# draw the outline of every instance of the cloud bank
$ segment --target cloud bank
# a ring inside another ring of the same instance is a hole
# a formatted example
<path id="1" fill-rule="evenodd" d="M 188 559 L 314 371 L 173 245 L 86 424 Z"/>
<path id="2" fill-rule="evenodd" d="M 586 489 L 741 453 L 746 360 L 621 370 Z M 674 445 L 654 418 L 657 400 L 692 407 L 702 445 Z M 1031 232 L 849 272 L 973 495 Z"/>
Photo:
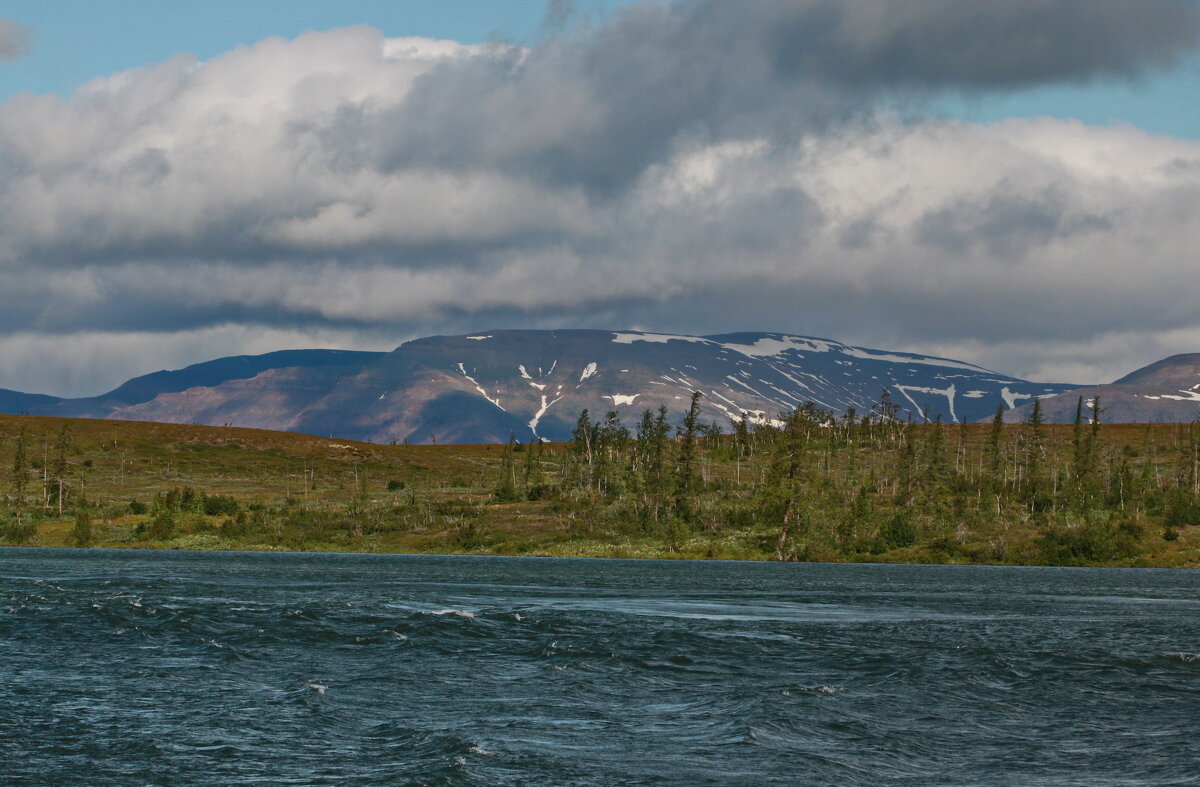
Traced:
<path id="1" fill-rule="evenodd" d="M 4 17 L 0 17 L 0 61 L 9 61 L 14 60 L 26 54 L 32 37 L 32 30 L 11 19 Z"/>
<path id="2" fill-rule="evenodd" d="M 546 19 L 563 30 L 531 48 L 387 37 L 365 26 L 263 41 L 200 63 L 187 56 L 93 81 L 68 97 L 19 95 L 0 108 L 0 386 L 57 393 L 95 393 L 131 375 L 230 353 L 302 346 L 389 348 L 414 335 L 495 327 L 637 327 L 676 332 L 780 330 L 950 355 L 1040 380 L 1108 380 L 1169 352 L 1200 350 L 1200 303 L 1193 269 L 1200 233 L 1200 143 L 1118 128 L 1036 118 L 981 126 L 923 113 L 924 102 L 949 92 L 980 94 L 1055 82 L 1138 78 L 1192 55 L 1200 29 L 1195 3 L 1173 0 L 1017 0 L 993 4 L 919 0 L 898 5 L 870 0 L 702 1 L 627 5 L 603 23 L 566 26 L 572 4 L 553 3 Z"/>

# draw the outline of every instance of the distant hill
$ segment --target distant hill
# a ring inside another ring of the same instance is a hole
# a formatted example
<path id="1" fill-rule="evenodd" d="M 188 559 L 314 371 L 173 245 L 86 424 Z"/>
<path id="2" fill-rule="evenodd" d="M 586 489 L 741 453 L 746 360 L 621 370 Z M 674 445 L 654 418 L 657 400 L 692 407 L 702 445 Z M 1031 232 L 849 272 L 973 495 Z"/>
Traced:
<path id="1" fill-rule="evenodd" d="M 0 412 L 14 414 L 41 412 L 54 407 L 62 400 L 56 397 L 44 395 L 23 393 L 5 389 L 0 389 Z"/>
<path id="2" fill-rule="evenodd" d="M 249 379 L 269 370 L 286 368 L 307 369 L 330 367 L 347 371 L 376 359 L 383 353 L 336 350 L 285 350 L 254 356 L 233 356 L 195 364 L 173 371 L 163 370 L 131 379 L 109 392 L 98 396 L 78 399 L 56 400 L 53 414 L 70 417 L 109 417 L 116 410 L 150 401 L 161 395 L 181 392 L 200 387 L 215 387 L 231 381 Z"/>
<path id="3" fill-rule="evenodd" d="M 1042 400 L 1043 416 L 1047 423 L 1072 423 L 1080 398 L 1086 405 L 1099 396 L 1102 411 L 1101 421 L 1109 423 L 1163 423 L 1190 422 L 1200 414 L 1200 353 L 1171 356 L 1139 369 L 1110 384 L 1072 389 Z M 1031 405 L 1027 404 L 1007 413 L 1005 417 L 1009 422 L 1024 420 L 1029 416 Z"/>
<path id="4" fill-rule="evenodd" d="M 14 409 L 0 396 L 0 409 L 34 414 L 255 427 L 377 442 L 454 443 L 568 438 L 581 410 L 587 408 L 595 419 L 614 409 L 631 428 L 643 410 L 667 406 L 673 421 L 678 421 L 694 389 L 702 392 L 703 419 L 728 427 L 744 413 L 759 422 L 809 402 L 834 413 L 870 411 L 886 387 L 902 418 L 968 422 L 989 418 L 999 404 L 1007 408 L 1074 387 L 1067 384 L 1033 383 L 952 359 L 851 346 L 833 340 L 768 333 L 741 333 L 702 337 L 601 330 L 515 331 L 417 338 L 388 353 L 305 350 L 221 359 L 136 378 L 101 396 L 67 400 L 11 394 Z"/>

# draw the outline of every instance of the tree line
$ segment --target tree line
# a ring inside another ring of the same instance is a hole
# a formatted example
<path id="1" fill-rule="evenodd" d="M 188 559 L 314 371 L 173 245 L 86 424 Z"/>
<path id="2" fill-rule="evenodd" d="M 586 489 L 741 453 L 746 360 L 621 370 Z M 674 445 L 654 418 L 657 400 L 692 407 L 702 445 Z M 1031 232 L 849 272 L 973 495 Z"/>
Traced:
<path id="1" fill-rule="evenodd" d="M 875 405 L 863 412 L 830 413 L 811 403 L 767 418 L 744 416 L 725 425 L 700 420 L 701 393 L 696 392 L 675 421 L 666 407 L 645 411 L 629 426 L 614 409 L 597 418 L 584 409 L 566 443 L 510 442 L 476 465 L 478 480 L 369 478 L 356 464 L 337 485 L 341 493 L 317 492 L 306 469 L 302 496 L 282 499 L 188 486 L 165 488 L 142 500 L 89 500 L 89 460 L 75 449 L 69 422 L 35 443 L 21 429 L 12 444 L 6 512 L 0 519 L 0 541 L 29 543 L 41 521 L 71 521 L 70 543 L 85 545 L 104 539 L 97 522 L 127 522 L 126 544 L 166 544 L 200 534 L 225 544 L 293 548 L 365 548 L 398 536 L 420 535 L 422 548 L 455 551 L 534 552 L 563 541 L 644 542 L 657 554 L 768 557 L 779 560 L 879 560 L 1062 564 L 1133 563 L 1154 543 L 1168 546 L 1200 521 L 1200 425 L 1105 425 L 1100 400 L 1078 401 L 1073 425 L 1045 425 L 1037 400 L 1023 424 L 1005 423 L 1002 405 L 989 424 L 913 423 L 884 389 Z M 521 530 L 521 521 L 554 523 L 554 537 Z"/>

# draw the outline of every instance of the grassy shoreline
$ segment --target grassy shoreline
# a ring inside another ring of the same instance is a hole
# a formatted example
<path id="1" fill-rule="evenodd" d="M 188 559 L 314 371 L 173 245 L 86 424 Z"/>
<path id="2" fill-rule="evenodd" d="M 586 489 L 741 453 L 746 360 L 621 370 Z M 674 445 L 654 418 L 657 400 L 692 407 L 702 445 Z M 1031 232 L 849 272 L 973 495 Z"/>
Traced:
<path id="1" fill-rule="evenodd" d="M 1177 425 L 1104 425 L 1094 447 L 1095 480 L 1073 492 L 1070 464 L 1080 436 L 1069 427 L 1042 427 L 1037 450 L 1043 489 L 1029 481 L 1030 428 L 1004 426 L 1000 453 L 990 425 L 851 427 L 843 436 L 834 425 L 811 429 L 791 455 L 785 428 L 748 435 L 701 434 L 672 438 L 657 444 L 669 456 L 655 477 L 637 452 L 653 444 L 626 436 L 606 455 L 599 422 L 589 452 L 572 444 L 412 446 L 368 444 L 296 434 L 238 428 L 0 415 L 0 489 L 5 503 L 0 522 L 0 544 L 46 547 L 85 546 L 120 548 L 677 559 L 794 560 L 825 562 L 1019 565 L 1093 565 L 1170 568 L 1200 568 L 1200 520 L 1178 490 L 1196 435 Z M 24 488 L 19 490 L 14 471 L 19 449 L 24 452 Z M 1135 478 L 1146 486 L 1135 495 Z"/>

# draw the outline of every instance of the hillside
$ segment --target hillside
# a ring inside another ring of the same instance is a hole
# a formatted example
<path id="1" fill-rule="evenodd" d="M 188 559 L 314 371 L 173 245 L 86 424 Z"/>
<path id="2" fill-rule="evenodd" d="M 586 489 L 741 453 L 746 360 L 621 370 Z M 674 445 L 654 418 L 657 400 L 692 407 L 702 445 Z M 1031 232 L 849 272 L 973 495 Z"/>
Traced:
<path id="1" fill-rule="evenodd" d="M 1102 409 L 1101 419 L 1107 423 L 1190 423 L 1200 414 L 1200 354 L 1182 354 L 1166 358 L 1134 371 L 1110 384 L 1072 389 L 1042 400 L 1042 413 L 1047 423 L 1068 424 L 1073 422 L 1080 399 L 1087 405 L 1098 398 Z M 1028 419 L 1032 405 L 1026 404 L 1006 413 L 1005 421 L 1016 422 Z"/>
<path id="2" fill-rule="evenodd" d="M 0 409 L 33 414 L 234 426 L 290 431 L 379 443 L 503 443 L 512 436 L 521 441 L 567 439 L 582 409 L 598 415 L 615 410 L 630 424 L 645 410 L 666 407 L 675 415 L 696 389 L 703 393 L 702 418 L 728 429 L 744 416 L 762 423 L 809 401 L 830 412 L 870 412 L 886 387 L 901 418 L 952 423 L 976 421 L 990 416 L 999 404 L 1010 409 L 1031 398 L 1069 389 L 1070 385 L 1032 383 L 955 360 L 851 346 L 831 340 L 778 334 L 744 333 L 704 337 L 570 329 L 566 331 L 493 331 L 467 336 L 437 336 L 407 342 L 389 353 L 294 351 L 224 359 L 137 378 L 102 396 L 70 400 L 0 397 Z"/>
<path id="3" fill-rule="evenodd" d="M 158 548 L 319 550 L 631 557 L 670 557 L 854 561 L 1095 565 L 1200 566 L 1200 426 L 1102 426 L 1077 433 L 1070 427 L 908 425 L 898 421 L 831 425 L 808 410 L 799 410 L 781 428 L 765 425 L 725 437 L 686 431 L 674 439 L 658 424 L 637 436 L 597 421 L 576 444 L 403 446 L 370 444 L 258 429 L 0 415 L 0 492 L 0 544 Z"/>

